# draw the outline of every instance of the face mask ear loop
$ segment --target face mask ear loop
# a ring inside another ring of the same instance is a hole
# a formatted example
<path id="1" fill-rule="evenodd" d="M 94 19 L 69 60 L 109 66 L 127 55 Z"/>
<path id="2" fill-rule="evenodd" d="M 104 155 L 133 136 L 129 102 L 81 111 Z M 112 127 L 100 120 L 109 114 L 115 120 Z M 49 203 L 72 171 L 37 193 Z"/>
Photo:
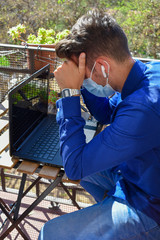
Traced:
<path id="1" fill-rule="evenodd" d="M 109 79 L 109 75 L 107 73 L 106 85 L 108 84 Z"/>
<path id="2" fill-rule="evenodd" d="M 92 76 L 94 68 L 96 64 L 96 61 L 93 66 L 90 74 L 90 78 L 92 79 Z"/>
<path id="3" fill-rule="evenodd" d="M 108 72 L 107 75 L 106 84 L 108 84 L 109 78 L 110 65 L 109 65 L 107 61 L 103 61 L 107 64 L 108 68 Z"/>

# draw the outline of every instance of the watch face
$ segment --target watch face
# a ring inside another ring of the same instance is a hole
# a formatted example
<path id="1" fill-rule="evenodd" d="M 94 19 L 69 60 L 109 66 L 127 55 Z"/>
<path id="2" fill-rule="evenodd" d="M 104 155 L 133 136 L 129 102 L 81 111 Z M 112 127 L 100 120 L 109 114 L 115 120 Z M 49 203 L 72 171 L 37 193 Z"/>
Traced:
<path id="1" fill-rule="evenodd" d="M 65 96 L 68 97 L 70 96 L 70 92 L 69 89 L 66 89 L 65 92 Z"/>
<path id="2" fill-rule="evenodd" d="M 69 97 L 70 96 L 70 92 L 69 89 L 64 89 L 62 92 L 62 96 L 65 97 Z"/>

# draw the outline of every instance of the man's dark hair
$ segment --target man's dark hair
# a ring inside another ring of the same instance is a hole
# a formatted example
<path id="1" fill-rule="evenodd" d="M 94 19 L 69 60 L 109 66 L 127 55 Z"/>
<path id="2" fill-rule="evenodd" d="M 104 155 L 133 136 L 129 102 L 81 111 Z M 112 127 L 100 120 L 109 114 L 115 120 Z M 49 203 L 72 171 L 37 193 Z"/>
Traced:
<path id="1" fill-rule="evenodd" d="M 56 47 L 56 52 L 58 57 L 62 58 L 66 58 L 70 59 L 72 55 L 79 56 L 81 52 L 85 52 L 87 57 L 88 64 L 91 65 L 96 58 L 101 55 L 105 55 L 114 59 L 118 62 L 122 62 L 127 59 L 130 55 L 127 38 L 125 34 L 121 28 L 116 22 L 109 14 L 101 12 L 96 9 L 90 11 L 85 15 L 79 18 L 75 25 L 72 27 L 71 32 L 67 37 L 67 38 L 59 42 Z"/>

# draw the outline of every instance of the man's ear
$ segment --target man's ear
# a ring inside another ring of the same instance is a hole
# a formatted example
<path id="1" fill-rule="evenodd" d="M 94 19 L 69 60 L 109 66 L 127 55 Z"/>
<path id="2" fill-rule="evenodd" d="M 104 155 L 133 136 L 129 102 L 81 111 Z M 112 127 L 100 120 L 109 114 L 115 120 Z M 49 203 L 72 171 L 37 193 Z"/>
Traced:
<path id="1" fill-rule="evenodd" d="M 97 71 L 99 68 L 99 71 L 101 71 L 104 77 L 104 71 L 106 75 L 110 70 L 111 62 L 111 61 L 108 57 L 102 56 L 100 58 L 99 56 L 96 60 L 97 64 L 96 63 L 97 67 Z"/>

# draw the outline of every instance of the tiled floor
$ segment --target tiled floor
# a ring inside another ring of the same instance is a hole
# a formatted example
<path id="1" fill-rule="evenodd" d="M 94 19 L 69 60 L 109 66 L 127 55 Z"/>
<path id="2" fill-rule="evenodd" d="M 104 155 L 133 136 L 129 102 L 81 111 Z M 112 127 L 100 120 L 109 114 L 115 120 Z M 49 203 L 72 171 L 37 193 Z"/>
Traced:
<path id="1" fill-rule="evenodd" d="M 64 214 L 77 210 L 77 208 L 70 206 L 61 204 L 58 209 L 56 208 L 52 208 L 50 202 L 48 201 L 42 201 L 23 221 L 19 225 L 19 226 L 28 237 L 28 239 L 33 240 L 37 240 L 38 238 L 39 232 L 44 223 L 49 220 Z M 17 199 L 17 195 L 0 191 L 0 197 L 8 204 L 10 204 Z M 20 212 L 20 215 L 34 200 L 35 199 L 29 197 L 24 197 L 22 201 Z M 22 236 L 18 233 L 16 229 L 15 229 L 4 239 L 7 240 L 23 240 Z M 6 217 L 1 211 L 0 218 L 0 224 L 2 224 L 2 222 Z M 8 227 L 9 223 L 10 224 L 7 220 L 5 227 Z"/>

